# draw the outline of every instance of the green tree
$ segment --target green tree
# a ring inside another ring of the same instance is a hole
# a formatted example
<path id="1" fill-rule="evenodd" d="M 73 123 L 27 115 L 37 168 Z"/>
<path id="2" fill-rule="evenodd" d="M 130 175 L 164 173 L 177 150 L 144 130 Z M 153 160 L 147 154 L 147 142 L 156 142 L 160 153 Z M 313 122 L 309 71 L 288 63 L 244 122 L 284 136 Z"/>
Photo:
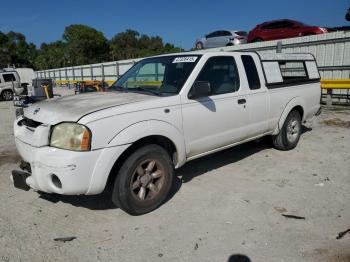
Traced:
<path id="1" fill-rule="evenodd" d="M 27 43 L 24 35 L 20 33 L 11 31 L 6 34 L 1 32 L 0 33 L 0 67 L 5 67 L 9 64 L 14 65 L 18 67 L 32 67 L 37 53 L 36 46 L 32 43 Z"/>
<path id="2" fill-rule="evenodd" d="M 110 42 L 110 51 L 112 60 L 117 60 L 135 58 L 155 55 L 165 53 L 180 52 L 181 48 L 177 48 L 167 42 L 164 46 L 163 40 L 159 36 L 151 37 L 144 34 L 140 35 L 137 31 L 129 29 L 124 32 L 119 33 L 112 38 Z"/>
<path id="3" fill-rule="evenodd" d="M 138 49 L 139 45 L 138 41 L 139 33 L 136 31 L 129 29 L 124 32 L 119 33 L 112 38 L 110 42 L 110 47 L 112 60 L 118 60 L 123 59 L 136 58 L 138 55 Z"/>
<path id="4" fill-rule="evenodd" d="M 85 25 L 81 25 L 77 24 L 66 27 L 63 35 L 63 39 L 66 44 L 68 57 L 73 65 L 77 65 L 84 64 L 102 62 L 108 60 L 109 48 L 108 41 L 103 34 L 103 33 L 96 30 L 95 29 Z"/>
<path id="5" fill-rule="evenodd" d="M 102 33 L 88 26 L 75 24 L 75 25 L 66 26 L 62 39 L 51 43 L 43 43 L 38 50 L 33 43 L 28 43 L 23 34 L 11 31 L 6 33 L 0 31 L 0 68 L 5 67 L 9 64 L 19 67 L 32 67 L 36 70 L 39 70 L 78 65 L 96 63 L 108 61 L 143 57 L 166 53 L 170 53 L 182 51 L 182 50 L 169 43 L 164 44 L 162 38 L 158 36 L 149 36 L 145 34 L 140 35 L 137 31 L 131 29 L 118 33 L 109 42 Z"/>
<path id="6" fill-rule="evenodd" d="M 49 43 L 50 44 L 43 43 L 35 60 L 35 68 L 42 70 L 47 69 L 63 67 L 69 66 L 71 65 L 71 61 L 69 59 L 67 52 L 67 44 L 61 41 L 55 41 L 57 42 Z"/>
<path id="7" fill-rule="evenodd" d="M 0 68 L 6 67 L 7 65 L 7 64 L 11 62 L 11 57 L 9 53 L 8 52 L 7 44 L 8 40 L 7 35 L 3 33 L 0 30 Z"/>

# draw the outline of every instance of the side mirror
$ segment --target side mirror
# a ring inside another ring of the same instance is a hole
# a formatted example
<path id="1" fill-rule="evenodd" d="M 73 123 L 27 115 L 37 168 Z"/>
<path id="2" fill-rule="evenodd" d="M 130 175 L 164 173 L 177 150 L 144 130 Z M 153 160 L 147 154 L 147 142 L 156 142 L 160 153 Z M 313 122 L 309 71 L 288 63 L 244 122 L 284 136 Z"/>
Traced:
<path id="1" fill-rule="evenodd" d="M 196 81 L 193 85 L 188 95 L 189 99 L 194 99 L 202 97 L 210 96 L 211 94 L 211 90 L 210 83 L 206 81 Z"/>

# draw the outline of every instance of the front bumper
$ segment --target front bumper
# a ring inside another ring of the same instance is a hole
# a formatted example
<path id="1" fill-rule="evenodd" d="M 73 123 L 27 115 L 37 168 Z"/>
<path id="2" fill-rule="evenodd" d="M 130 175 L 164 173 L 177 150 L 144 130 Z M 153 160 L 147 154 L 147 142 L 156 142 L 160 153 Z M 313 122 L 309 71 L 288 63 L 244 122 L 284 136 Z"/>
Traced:
<path id="1" fill-rule="evenodd" d="M 37 148 L 27 144 L 16 138 L 15 140 L 17 149 L 24 161 L 30 164 L 32 173 L 26 180 L 27 185 L 36 190 L 43 191 L 48 193 L 69 194 L 85 194 L 88 190 L 95 163 L 101 152 L 101 150 L 86 152 L 76 152 L 54 148 L 46 146 Z M 58 177 L 62 184 L 61 188 L 57 187 L 53 182 L 53 177 L 54 175 Z"/>
<path id="2" fill-rule="evenodd" d="M 85 152 L 77 152 L 54 148 L 47 146 L 39 147 L 35 147 L 15 138 L 16 147 L 20 155 L 24 161 L 29 163 L 31 168 L 31 173 L 25 179 L 25 183 L 31 188 L 37 191 L 41 191 L 49 193 L 53 193 L 70 195 L 91 194 L 96 194 L 101 193 L 104 189 L 111 170 L 115 162 L 128 145 L 106 148 Z M 60 183 L 56 183 L 58 178 Z"/>

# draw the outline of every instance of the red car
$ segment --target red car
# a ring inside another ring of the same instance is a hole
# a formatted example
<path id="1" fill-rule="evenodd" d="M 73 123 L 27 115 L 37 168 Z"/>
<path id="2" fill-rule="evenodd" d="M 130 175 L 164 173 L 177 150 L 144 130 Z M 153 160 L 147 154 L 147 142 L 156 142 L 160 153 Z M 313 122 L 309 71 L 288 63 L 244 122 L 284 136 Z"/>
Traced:
<path id="1" fill-rule="evenodd" d="M 313 26 L 306 25 L 300 22 L 292 20 L 286 19 L 278 20 L 267 22 L 257 25 L 254 29 L 249 32 L 248 37 L 248 43 L 254 42 L 265 41 L 280 39 L 296 37 L 303 36 L 320 34 L 327 33 L 327 29 L 321 27 Z"/>

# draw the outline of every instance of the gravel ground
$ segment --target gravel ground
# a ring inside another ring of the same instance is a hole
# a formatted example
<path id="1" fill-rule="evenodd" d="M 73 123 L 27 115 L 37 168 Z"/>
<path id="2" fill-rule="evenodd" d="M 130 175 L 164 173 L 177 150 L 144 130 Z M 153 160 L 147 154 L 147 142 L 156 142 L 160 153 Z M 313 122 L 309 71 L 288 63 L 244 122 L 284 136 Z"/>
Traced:
<path id="1" fill-rule="evenodd" d="M 15 148 L 12 127 L 14 108 L 10 102 L 0 102 L 0 261 L 190 261 L 350 261 L 350 233 L 337 240 L 337 234 L 350 228 L 350 109 L 338 107 L 326 109 L 306 127 L 297 148 L 287 152 L 277 151 L 265 140 L 249 143 L 190 162 L 176 172 L 177 177 L 170 199 L 159 209 L 147 215 L 133 217 L 112 206 L 107 198 L 102 196 L 63 196 L 39 194 L 32 191 L 25 192 L 14 188 L 9 178 L 12 169 L 17 169 L 20 159 Z M 63 242 L 53 241 L 59 237 L 76 237 L 73 241 Z M 282 214 L 301 216 L 306 219 L 286 218 Z"/>

